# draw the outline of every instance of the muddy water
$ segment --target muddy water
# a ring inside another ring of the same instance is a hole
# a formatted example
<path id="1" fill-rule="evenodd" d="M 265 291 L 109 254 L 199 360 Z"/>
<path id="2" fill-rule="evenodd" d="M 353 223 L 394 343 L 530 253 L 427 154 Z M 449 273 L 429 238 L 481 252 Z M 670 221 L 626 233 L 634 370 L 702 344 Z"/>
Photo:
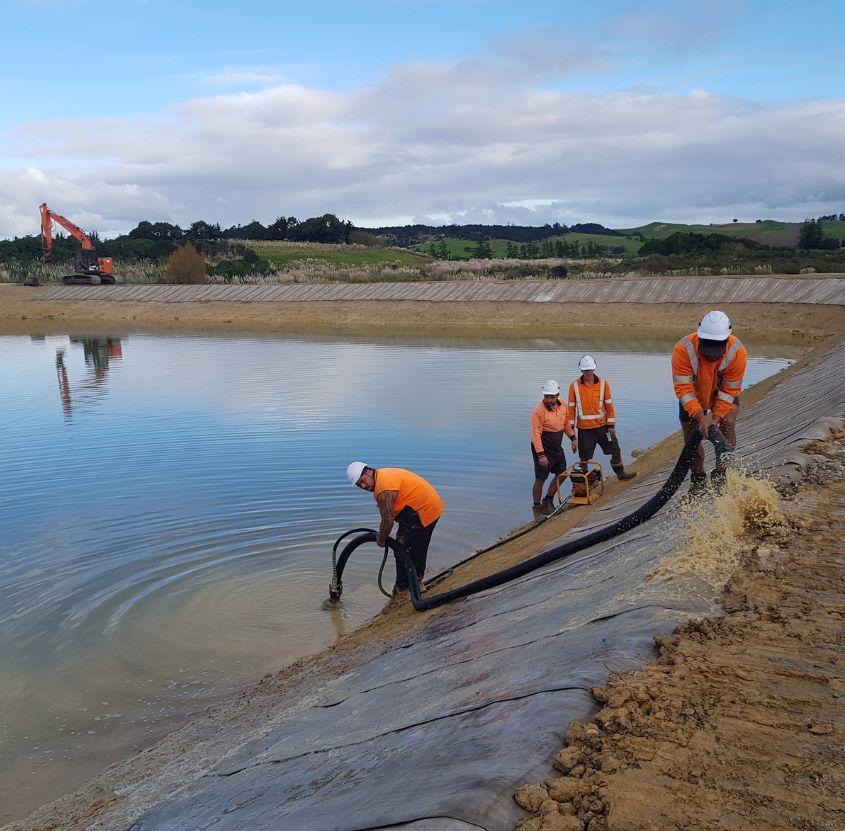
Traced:
<path id="1" fill-rule="evenodd" d="M 569 381 L 584 345 L 545 341 L 520 344 L 385 343 L 133 335 L 128 337 L 0 337 L 0 821 L 11 819 L 79 784 L 109 762 L 129 754 L 240 685 L 322 647 L 378 610 L 383 602 L 374 581 L 379 556 L 375 550 L 356 559 L 346 571 L 343 614 L 324 613 L 331 540 L 348 528 L 376 523 L 372 498 L 345 483 L 345 464 L 358 457 L 376 466 L 399 465 L 421 472 L 435 484 L 448 505 L 430 549 L 433 569 L 455 561 L 529 518 L 532 470 L 528 444 L 528 416 L 546 377 Z M 626 458 L 677 428 L 677 411 L 669 376 L 667 346 L 652 353 L 592 351 L 613 386 Z M 786 360 L 754 358 L 746 381 L 751 384 L 783 368 Z"/>

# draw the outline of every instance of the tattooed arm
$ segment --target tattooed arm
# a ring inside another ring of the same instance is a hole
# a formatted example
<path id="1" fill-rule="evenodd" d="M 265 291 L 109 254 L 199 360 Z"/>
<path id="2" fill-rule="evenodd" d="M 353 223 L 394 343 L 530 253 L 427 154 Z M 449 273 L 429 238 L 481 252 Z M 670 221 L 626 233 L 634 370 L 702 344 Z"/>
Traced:
<path id="1" fill-rule="evenodd" d="M 386 490 L 381 492 L 376 496 L 376 500 L 381 516 L 381 521 L 378 533 L 377 543 L 380 547 L 384 546 L 392 528 L 394 523 L 394 503 L 399 491 Z"/>

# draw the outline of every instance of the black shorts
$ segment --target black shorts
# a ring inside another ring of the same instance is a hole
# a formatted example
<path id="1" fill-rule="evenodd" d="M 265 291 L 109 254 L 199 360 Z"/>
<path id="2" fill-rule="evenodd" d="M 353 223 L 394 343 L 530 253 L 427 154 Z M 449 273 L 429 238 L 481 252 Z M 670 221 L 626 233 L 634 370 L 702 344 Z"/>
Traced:
<path id="1" fill-rule="evenodd" d="M 539 462 L 539 456 L 532 442 L 531 449 L 534 465 L 534 471 L 536 479 L 545 481 L 550 474 L 557 475 L 564 472 L 567 466 L 565 454 L 562 447 L 559 452 L 545 450 L 546 456 L 548 463 L 548 469 L 544 471 Z"/>
<path id="2" fill-rule="evenodd" d="M 598 428 L 578 429 L 578 444 L 579 460 L 584 461 L 592 460 L 596 447 L 599 446 L 604 454 L 611 456 L 614 461 L 620 454 L 618 440 L 610 437 L 606 425 Z"/>
<path id="3" fill-rule="evenodd" d="M 681 423 L 687 423 L 695 421 L 686 411 L 683 406 L 679 402 L 679 418 Z M 733 404 L 739 407 L 740 405 L 740 396 L 737 396 L 734 400 Z"/>

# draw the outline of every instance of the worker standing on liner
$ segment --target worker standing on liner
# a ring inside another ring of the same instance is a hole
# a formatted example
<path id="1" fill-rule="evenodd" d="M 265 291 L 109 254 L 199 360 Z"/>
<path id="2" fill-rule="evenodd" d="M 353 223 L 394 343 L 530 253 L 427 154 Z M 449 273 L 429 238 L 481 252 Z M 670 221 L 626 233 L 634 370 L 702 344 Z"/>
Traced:
<path id="1" fill-rule="evenodd" d="M 533 409 L 530 417 L 532 458 L 534 462 L 535 480 L 533 488 L 533 513 L 536 520 L 554 512 L 553 499 L 559 488 L 558 475 L 565 472 L 567 465 L 562 443 L 564 434 L 570 439 L 574 453 L 576 446 L 575 433 L 565 407 L 560 399 L 560 386 L 556 380 L 550 379 L 542 387 L 543 399 Z M 545 498 L 541 499 L 544 482 L 550 473 L 554 475 Z"/>
<path id="2" fill-rule="evenodd" d="M 674 389 L 679 402 L 679 416 L 685 440 L 689 439 L 697 428 L 705 437 L 711 425 L 718 426 L 731 446 L 736 447 L 735 425 L 739 409 L 739 398 L 747 362 L 747 352 L 738 338 L 732 334 L 732 325 L 727 315 L 722 311 L 714 310 L 707 313 L 699 324 L 697 331 L 684 337 L 675 345 L 672 356 L 672 370 Z M 700 445 L 692 463 L 690 495 L 697 496 L 706 490 L 706 476 L 704 468 L 704 450 Z"/>
<path id="3" fill-rule="evenodd" d="M 375 469 L 358 460 L 348 465 L 347 474 L 350 483 L 373 494 L 381 516 L 377 540 L 378 547 L 384 547 L 395 521 L 398 525 L 396 539 L 408 553 L 413 563 L 419 580 L 423 579 L 429 546 L 434 529 L 444 509 L 444 503 L 435 489 L 428 481 L 413 472 L 400 468 L 385 468 Z M 400 602 L 407 599 L 409 592 L 407 575 L 397 559 L 393 601 Z"/>
<path id="4" fill-rule="evenodd" d="M 603 377 L 599 377 L 596 373 L 597 363 L 591 355 L 583 355 L 579 362 L 580 377 L 570 384 L 568 395 L 569 416 L 578 428 L 578 446 L 579 460 L 583 463 L 592 460 L 596 446 L 600 447 L 604 454 L 609 455 L 612 469 L 620 480 L 630 480 L 636 476 L 637 472 L 626 472 L 622 461 L 621 450 L 616 434 L 616 415 L 610 385 Z"/>

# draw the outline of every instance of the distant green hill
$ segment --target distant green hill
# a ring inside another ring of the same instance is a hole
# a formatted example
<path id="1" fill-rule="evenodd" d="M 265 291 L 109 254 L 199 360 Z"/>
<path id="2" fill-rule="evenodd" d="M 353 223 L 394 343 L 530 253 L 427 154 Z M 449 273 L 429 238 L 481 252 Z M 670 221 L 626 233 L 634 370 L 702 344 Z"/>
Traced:
<path id="1" fill-rule="evenodd" d="M 838 238 L 840 241 L 845 240 L 845 221 L 832 221 L 828 222 L 823 222 L 822 227 L 824 236 Z"/>
<path id="2" fill-rule="evenodd" d="M 697 225 L 653 222 L 636 228 L 618 229 L 623 233 L 639 233 L 648 238 L 664 239 L 676 232 L 704 234 L 718 233 L 730 236 L 747 238 L 766 245 L 797 245 L 799 233 L 800 224 L 783 222 L 772 220 L 765 220 L 758 223 L 732 223 L 715 225 Z"/>

